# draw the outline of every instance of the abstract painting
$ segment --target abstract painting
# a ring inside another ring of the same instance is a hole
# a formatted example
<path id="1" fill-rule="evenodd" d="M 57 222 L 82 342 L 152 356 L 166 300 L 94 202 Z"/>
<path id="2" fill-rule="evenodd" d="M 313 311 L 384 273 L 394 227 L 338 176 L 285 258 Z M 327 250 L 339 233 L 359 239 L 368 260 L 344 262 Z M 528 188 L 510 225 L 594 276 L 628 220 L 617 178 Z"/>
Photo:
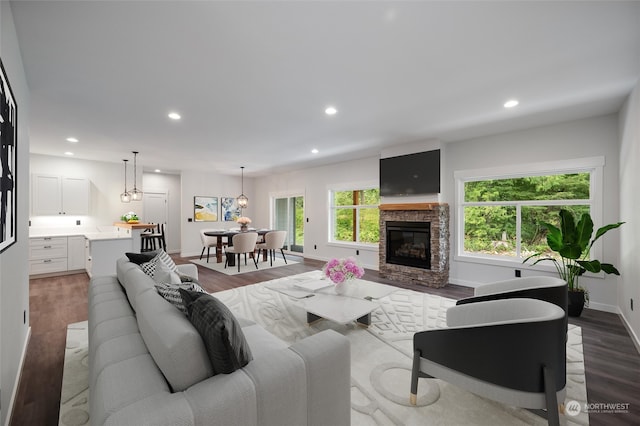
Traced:
<path id="1" fill-rule="evenodd" d="M 0 239 L 0 253 L 16 242 L 17 224 L 16 180 L 17 150 L 17 105 L 1 60 L 0 61 L 1 74 L 0 81 L 0 138 L 1 142 L 0 161 L 1 174 L 0 209 L 1 234 Z"/>
<path id="2" fill-rule="evenodd" d="M 200 196 L 194 196 L 194 220 L 197 222 L 213 222 L 218 221 L 218 197 Z"/>
<path id="3" fill-rule="evenodd" d="M 222 197 L 221 201 L 222 221 L 234 221 L 241 215 L 240 209 L 237 203 L 237 199 L 233 197 Z"/>

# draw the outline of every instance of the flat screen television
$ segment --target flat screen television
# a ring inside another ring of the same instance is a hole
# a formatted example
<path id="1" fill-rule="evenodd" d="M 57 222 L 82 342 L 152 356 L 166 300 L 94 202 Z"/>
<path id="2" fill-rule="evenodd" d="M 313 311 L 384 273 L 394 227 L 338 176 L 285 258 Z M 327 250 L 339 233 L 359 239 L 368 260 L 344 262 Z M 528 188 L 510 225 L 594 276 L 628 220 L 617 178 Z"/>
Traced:
<path id="1" fill-rule="evenodd" d="M 440 192 L 440 149 L 429 151 L 380 159 L 380 196 L 401 196 L 431 194 L 435 194 Z"/>

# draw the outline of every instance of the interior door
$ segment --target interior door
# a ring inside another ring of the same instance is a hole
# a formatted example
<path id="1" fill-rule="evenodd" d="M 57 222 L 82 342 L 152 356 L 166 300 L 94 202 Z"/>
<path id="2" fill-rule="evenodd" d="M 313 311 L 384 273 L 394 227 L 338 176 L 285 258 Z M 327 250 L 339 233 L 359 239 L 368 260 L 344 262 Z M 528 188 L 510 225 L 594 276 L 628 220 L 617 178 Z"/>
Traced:
<path id="1" fill-rule="evenodd" d="M 143 198 L 143 210 L 144 214 L 142 220 L 147 223 L 162 223 L 167 224 L 168 217 L 167 192 L 145 192 Z M 169 242 L 167 240 L 167 246 L 169 246 Z"/>

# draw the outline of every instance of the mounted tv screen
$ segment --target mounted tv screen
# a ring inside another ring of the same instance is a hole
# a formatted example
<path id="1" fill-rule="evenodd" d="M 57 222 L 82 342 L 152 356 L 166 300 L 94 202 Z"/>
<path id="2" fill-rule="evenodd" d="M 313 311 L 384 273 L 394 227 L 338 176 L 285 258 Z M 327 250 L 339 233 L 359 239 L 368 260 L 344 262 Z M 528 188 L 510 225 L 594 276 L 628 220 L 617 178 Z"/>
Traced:
<path id="1" fill-rule="evenodd" d="M 380 159 L 380 196 L 400 196 L 430 194 L 435 194 L 440 192 L 440 150 L 433 150 L 424 152 L 394 157 Z"/>

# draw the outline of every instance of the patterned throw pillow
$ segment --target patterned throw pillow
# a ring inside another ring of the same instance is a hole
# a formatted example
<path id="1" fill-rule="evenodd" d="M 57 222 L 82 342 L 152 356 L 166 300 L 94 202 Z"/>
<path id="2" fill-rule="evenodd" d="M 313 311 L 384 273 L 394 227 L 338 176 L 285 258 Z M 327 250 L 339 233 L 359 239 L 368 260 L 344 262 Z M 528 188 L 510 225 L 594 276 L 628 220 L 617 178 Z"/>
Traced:
<path id="1" fill-rule="evenodd" d="M 244 366 L 253 359 L 249 346 L 245 338 L 239 323 L 228 308 L 222 302 L 210 295 L 179 289 L 187 309 L 189 319 L 201 336 L 204 343 L 215 374 L 228 374 Z"/>
<path id="2" fill-rule="evenodd" d="M 162 249 L 159 249 L 155 252 L 159 258 L 160 259 L 168 266 L 171 271 L 176 272 L 177 272 L 177 266 L 171 257 Z"/>
<path id="3" fill-rule="evenodd" d="M 186 315 L 188 315 L 188 313 L 180 293 L 179 289 L 183 289 L 195 292 L 206 293 L 204 289 L 196 283 L 179 284 L 157 283 L 155 285 L 156 289 L 161 296 L 179 310 Z"/>
<path id="4" fill-rule="evenodd" d="M 179 284 L 182 282 L 177 272 L 171 270 L 169 266 L 160 258 L 156 262 L 156 267 L 152 276 L 153 280 L 157 283 L 164 283 Z"/>
<path id="5" fill-rule="evenodd" d="M 156 256 L 148 262 L 143 263 L 140 265 L 142 270 L 146 274 L 151 277 L 153 277 L 155 272 L 157 262 L 159 258 L 156 254 Z"/>

